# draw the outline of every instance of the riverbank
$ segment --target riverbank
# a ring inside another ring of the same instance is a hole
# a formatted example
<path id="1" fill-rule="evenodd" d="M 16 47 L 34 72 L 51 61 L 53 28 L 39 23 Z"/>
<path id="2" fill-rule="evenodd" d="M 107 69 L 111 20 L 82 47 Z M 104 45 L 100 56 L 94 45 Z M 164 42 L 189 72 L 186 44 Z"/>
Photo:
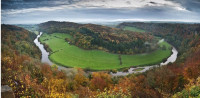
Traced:
<path id="1" fill-rule="evenodd" d="M 142 73 L 147 71 L 148 70 L 149 70 L 154 67 L 157 67 L 166 65 L 171 62 L 171 63 L 175 62 L 177 58 L 178 52 L 174 46 L 172 50 L 172 55 L 164 62 L 162 62 L 158 65 L 154 65 L 142 67 L 139 67 L 129 68 L 128 72 L 117 71 L 116 73 L 111 73 L 113 72 L 109 73 L 113 76 L 125 76 L 129 74 L 136 73 Z M 142 70 L 137 71 L 136 69 L 138 69 L 138 68 Z"/>
<path id="2" fill-rule="evenodd" d="M 49 58 L 49 52 L 46 51 L 44 47 L 45 46 L 41 44 L 38 40 L 39 38 L 42 34 L 41 32 L 34 41 L 37 46 L 38 46 L 42 53 L 42 57 L 41 62 L 46 63 L 50 64 L 48 65 L 52 65 L 55 63 L 51 62 L 51 60 Z M 130 74 L 136 72 L 144 72 L 149 69 L 151 69 L 149 68 L 153 66 L 148 66 L 143 67 L 139 66 L 141 67 L 135 67 L 134 65 L 134 68 L 130 68 L 129 67 L 128 72 L 122 72 L 118 71 L 117 73 L 110 73 L 114 76 L 117 76 Z M 173 54 L 172 52 L 172 54 L 168 59 L 174 54 L 178 53 L 176 49 L 174 47 L 172 50 Z M 74 69 L 72 68 L 67 68 L 62 66 L 58 66 L 58 67 L 60 70 L 65 69 L 65 70 L 68 69 Z M 162 62 L 161 64 L 166 65 L 166 63 L 168 63 L 172 61 L 172 60 L 167 60 L 166 62 Z M 144 69 L 139 71 L 135 69 L 139 68 Z M 173 52 L 174 48 L 175 50 L 177 52 Z M 177 59 L 175 58 L 173 60 L 174 61 Z M 152 56 L 154 56 L 153 54 Z M 154 66 L 156 65 L 152 65 Z M 177 58 L 177 55 L 176 56 Z"/>

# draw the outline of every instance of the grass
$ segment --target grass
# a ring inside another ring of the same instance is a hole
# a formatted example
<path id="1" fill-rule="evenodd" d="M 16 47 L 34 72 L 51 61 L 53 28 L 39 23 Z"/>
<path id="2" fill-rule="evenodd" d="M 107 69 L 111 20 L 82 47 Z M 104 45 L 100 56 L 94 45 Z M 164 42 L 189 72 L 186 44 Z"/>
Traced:
<path id="1" fill-rule="evenodd" d="M 145 32 L 145 30 L 139 29 L 135 27 L 131 27 L 127 26 L 122 29 L 127 30 L 137 32 Z"/>
<path id="2" fill-rule="evenodd" d="M 137 66 L 153 64 L 161 62 L 166 58 L 170 56 L 171 54 L 171 50 L 168 48 L 171 47 L 168 43 L 164 42 L 161 43 L 161 45 L 166 45 L 167 48 L 168 46 L 167 50 L 163 50 L 159 49 L 151 53 L 147 54 L 127 55 L 121 55 L 122 61 L 122 65 L 120 65 L 120 60 L 119 62 L 118 54 L 114 54 L 98 50 L 85 50 L 77 47 L 73 45 L 68 44 L 64 39 L 67 38 L 72 38 L 70 35 L 66 34 L 58 33 L 48 34 L 44 33 L 40 38 L 40 41 L 49 45 L 53 52 L 50 55 L 50 60 L 57 64 L 64 66 L 71 67 L 88 68 L 94 70 L 102 70 L 119 69 L 128 67 L 133 66 Z"/>

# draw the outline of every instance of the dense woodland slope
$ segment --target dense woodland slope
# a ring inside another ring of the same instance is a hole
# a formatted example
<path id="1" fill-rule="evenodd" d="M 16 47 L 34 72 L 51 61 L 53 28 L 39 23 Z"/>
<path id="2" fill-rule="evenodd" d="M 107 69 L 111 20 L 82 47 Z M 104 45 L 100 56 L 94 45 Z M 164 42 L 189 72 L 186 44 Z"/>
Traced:
<path id="1" fill-rule="evenodd" d="M 41 53 L 40 52 L 40 51 L 35 45 L 33 41 L 36 37 L 36 35 L 35 34 L 28 31 L 22 28 L 14 26 L 8 25 L 2 25 L 1 37 L 2 39 L 2 56 L 11 55 L 13 55 L 13 53 L 20 54 L 25 54 L 32 57 L 39 58 L 40 58 Z"/>
<path id="2" fill-rule="evenodd" d="M 64 22 L 48 21 L 50 22 L 41 23 L 39 26 L 39 30 L 45 33 L 65 33 L 69 34 L 74 37 L 73 38 L 74 40 L 67 39 L 65 40 L 81 48 L 88 49 L 98 49 L 108 51 L 114 53 L 128 54 L 143 53 L 147 51 L 152 51 L 158 48 L 159 46 L 155 44 L 159 41 L 149 34 L 140 33 L 138 32 L 126 31 L 121 29 L 113 28 L 105 26 L 98 25 L 92 24 L 80 24 L 68 22 Z M 148 45 L 143 44 L 146 42 L 151 43 L 152 43 L 151 47 Z"/>
<path id="3" fill-rule="evenodd" d="M 95 97 L 99 98 L 104 97 L 115 97 L 122 98 L 120 97 L 147 98 L 152 98 L 173 97 L 177 98 L 194 97 L 198 98 L 200 95 L 200 55 L 200 34 L 199 25 L 181 27 L 185 25 L 183 24 L 172 24 L 178 26 L 171 26 L 171 28 L 165 28 L 166 30 L 160 27 L 156 27 L 157 31 L 161 30 L 165 33 L 160 32 L 160 36 L 165 38 L 166 35 L 164 34 L 170 35 L 175 38 L 172 44 L 174 44 L 181 52 L 181 56 L 178 57 L 178 61 L 172 64 L 165 66 L 153 69 L 141 74 L 134 74 L 123 77 L 113 77 L 108 74 L 104 72 L 95 72 L 85 76 L 85 72 L 80 69 L 77 69 L 72 72 L 62 71 L 58 71 L 56 66 L 51 67 L 48 65 L 40 63 L 40 53 L 38 48 L 34 45 L 33 41 L 36 35 L 24 29 L 15 26 L 7 25 L 2 25 L 2 45 L 1 43 L 2 51 L 1 57 L 2 67 L 2 73 L 1 77 L 2 85 L 8 85 L 13 88 L 16 97 L 28 96 L 31 97 L 64 97 L 64 96 L 69 98 L 77 96 L 82 98 Z M 167 36 L 166 38 L 170 43 L 170 36 Z M 186 27 L 195 29 L 189 29 L 185 31 Z M 158 34 L 155 30 L 152 34 Z M 157 23 L 152 25 L 158 25 Z M 133 25 L 139 28 L 139 26 Z"/>
<path id="4" fill-rule="evenodd" d="M 123 28 L 127 26 L 132 27 L 136 27 L 147 31 L 152 33 L 154 35 L 160 37 L 165 38 L 165 40 L 177 48 L 179 52 L 179 55 L 183 54 L 186 51 L 190 48 L 195 46 L 199 41 L 200 31 L 200 24 L 188 24 L 170 23 L 144 23 L 140 22 L 132 23 L 128 23 L 124 22 L 126 23 L 122 23 L 117 26 L 119 28 Z"/>

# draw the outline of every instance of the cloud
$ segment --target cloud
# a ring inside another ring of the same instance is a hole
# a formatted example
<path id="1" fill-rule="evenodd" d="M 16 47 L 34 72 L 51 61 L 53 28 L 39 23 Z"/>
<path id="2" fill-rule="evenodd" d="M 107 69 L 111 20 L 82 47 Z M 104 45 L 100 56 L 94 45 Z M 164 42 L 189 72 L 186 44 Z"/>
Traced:
<path id="1" fill-rule="evenodd" d="M 62 9 L 69 8 L 69 7 L 64 6 L 66 5 L 60 5 L 62 6 L 54 7 L 43 7 L 35 8 L 31 8 L 25 9 L 27 8 L 21 9 L 15 9 L 17 10 L 13 9 L 10 9 L 2 10 L 2 13 L 5 14 L 13 14 L 26 13 L 37 11 L 53 11 Z"/>
<path id="2" fill-rule="evenodd" d="M 174 21 L 190 21 L 194 22 L 196 21 L 200 22 L 200 2 L 197 0 L 140 0 L 41 0 L 43 1 L 35 0 L 30 0 L 26 1 L 22 0 L 11 0 L 7 1 L 3 0 L 2 5 L 5 5 L 2 8 L 2 21 L 6 23 L 36 23 L 52 20 L 80 22 L 92 22 L 96 21 L 100 22 L 126 21 L 162 21 L 160 20 L 167 21 L 171 20 Z"/>
<path id="3" fill-rule="evenodd" d="M 162 8 L 164 7 L 169 8 L 169 7 L 175 10 L 182 11 L 189 11 L 185 8 L 179 3 L 171 1 L 163 0 L 69 0 L 65 1 L 61 0 L 56 1 L 52 0 L 49 1 L 45 0 L 41 2 L 40 2 L 37 0 L 26 0 L 30 2 L 28 2 L 17 0 L 16 1 L 14 0 L 16 2 L 13 2 L 9 3 L 8 1 L 2 2 L 2 12 L 5 14 L 13 14 L 22 13 L 26 13 L 34 11 L 51 11 L 64 9 L 77 8 L 102 8 L 121 9 L 134 9 L 148 7 L 153 7 Z M 14 8 L 15 7 L 19 9 L 12 9 L 11 4 Z M 4 6 L 8 5 L 7 6 L 7 7 Z M 10 3 L 10 7 L 9 5 Z"/>
<path id="4" fill-rule="evenodd" d="M 47 7 L 54 7 L 64 5 L 68 5 L 72 4 L 76 2 L 79 2 L 79 0 L 2 0 L 2 8 L 3 10 L 8 9 L 23 9 L 32 8 Z"/>
<path id="5" fill-rule="evenodd" d="M 83 0 L 81 1 L 73 4 L 70 6 L 79 7 L 83 7 L 87 8 L 89 7 L 94 8 L 94 7 L 98 8 L 96 7 L 105 8 L 125 8 L 129 9 L 142 8 L 147 6 L 164 7 L 170 7 L 176 9 L 174 10 L 187 11 L 185 8 L 178 3 L 172 1 L 162 0 Z"/>
<path id="6" fill-rule="evenodd" d="M 175 0 L 175 2 L 177 2 L 187 9 L 187 10 L 191 11 L 195 11 L 199 13 L 200 11 L 200 0 Z"/>

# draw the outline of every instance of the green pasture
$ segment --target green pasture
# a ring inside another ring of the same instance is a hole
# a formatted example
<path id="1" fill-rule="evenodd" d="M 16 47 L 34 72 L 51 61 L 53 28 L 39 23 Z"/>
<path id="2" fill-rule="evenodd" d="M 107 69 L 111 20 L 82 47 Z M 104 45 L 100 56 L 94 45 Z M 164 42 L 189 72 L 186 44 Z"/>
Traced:
<path id="1" fill-rule="evenodd" d="M 127 30 L 137 32 L 144 32 L 146 31 L 135 27 L 132 27 L 126 26 L 122 29 Z"/>
<path id="2" fill-rule="evenodd" d="M 120 66 L 119 55 L 120 54 L 114 54 L 98 50 L 85 50 L 78 47 L 74 45 L 70 45 L 69 43 L 65 41 L 65 38 L 69 38 L 72 39 L 72 37 L 68 34 L 58 33 L 48 34 L 44 33 L 40 38 L 40 41 L 49 45 L 49 48 L 51 48 L 53 52 L 51 52 L 50 56 L 50 60 L 59 65 L 70 67 L 87 68 L 94 70 L 102 70 L 117 69 L 124 68 L 132 66 L 141 66 L 153 64 L 161 62 L 166 58 L 170 56 L 171 55 L 171 51 L 168 47 L 172 47 L 166 42 L 159 43 L 161 44 L 159 45 L 164 45 L 168 48 L 166 50 L 159 49 L 151 53 L 146 54 L 126 55 L 121 55 L 122 64 Z"/>

